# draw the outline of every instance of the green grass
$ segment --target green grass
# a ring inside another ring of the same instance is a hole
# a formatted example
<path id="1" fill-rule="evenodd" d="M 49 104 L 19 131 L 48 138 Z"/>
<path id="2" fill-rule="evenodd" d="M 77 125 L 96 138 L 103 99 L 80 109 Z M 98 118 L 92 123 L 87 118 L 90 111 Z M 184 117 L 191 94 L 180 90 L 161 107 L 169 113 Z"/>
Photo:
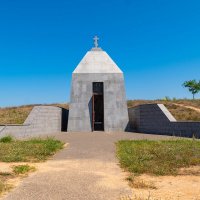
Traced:
<path id="1" fill-rule="evenodd" d="M 18 165 L 13 167 L 13 171 L 14 173 L 19 175 L 20 174 L 26 174 L 31 171 L 35 171 L 37 169 L 35 167 L 31 166 L 30 166 L 26 164 L 27 165 Z"/>
<path id="2" fill-rule="evenodd" d="M 126 140 L 120 141 L 116 143 L 117 152 L 117 156 L 119 160 L 121 167 L 130 172 L 136 174 L 140 174 L 147 173 L 145 174 L 164 175 L 178 175 L 178 168 L 188 167 L 194 165 L 200 165 L 200 141 L 194 140 L 179 139 L 177 140 L 156 141 L 138 140 Z"/>
<path id="3" fill-rule="evenodd" d="M 0 138 L 0 142 L 3 143 L 9 143 L 13 141 L 13 138 L 10 136 L 7 136 Z"/>
<path id="4" fill-rule="evenodd" d="M 62 148 L 64 144 L 60 141 L 56 140 L 52 138 L 49 138 L 45 139 L 32 139 L 24 141 L 16 140 L 11 141 L 13 142 L 7 143 L 0 143 L 0 161 L 5 162 L 35 162 L 42 161 L 46 160 L 49 156 L 53 155 L 57 150 L 62 149 Z"/>

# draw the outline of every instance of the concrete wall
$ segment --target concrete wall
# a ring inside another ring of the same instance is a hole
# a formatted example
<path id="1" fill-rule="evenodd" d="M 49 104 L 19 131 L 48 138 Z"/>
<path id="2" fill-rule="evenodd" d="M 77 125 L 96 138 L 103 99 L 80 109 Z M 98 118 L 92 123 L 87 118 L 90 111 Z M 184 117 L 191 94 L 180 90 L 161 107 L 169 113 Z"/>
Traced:
<path id="1" fill-rule="evenodd" d="M 7 135 L 12 135 L 17 138 L 31 136 L 35 137 L 34 136 L 52 133 L 59 132 L 61 131 L 62 121 L 62 114 L 63 116 L 62 108 L 51 106 L 35 106 L 32 110 L 28 117 L 25 121 L 23 125 L 0 125 L 0 137 Z"/>
<path id="2" fill-rule="evenodd" d="M 68 131 L 78 131 L 83 132 L 92 131 L 92 82 L 104 82 L 104 125 L 105 131 L 123 131 L 126 129 L 128 122 L 128 114 L 125 93 L 124 82 L 124 78 L 122 73 L 118 73 L 114 74 L 110 73 L 100 74 L 91 73 L 87 74 L 73 74 L 72 77 L 71 96 L 69 108 L 69 112 Z"/>
<path id="3" fill-rule="evenodd" d="M 133 108 L 129 108 L 128 110 L 129 116 L 129 122 L 131 130 L 133 130 L 139 132 L 155 134 L 160 134 L 173 135 L 180 136 L 191 137 L 194 135 L 199 138 L 200 138 L 200 122 L 180 122 L 175 119 L 163 104 L 144 104 L 146 105 L 141 105 Z"/>

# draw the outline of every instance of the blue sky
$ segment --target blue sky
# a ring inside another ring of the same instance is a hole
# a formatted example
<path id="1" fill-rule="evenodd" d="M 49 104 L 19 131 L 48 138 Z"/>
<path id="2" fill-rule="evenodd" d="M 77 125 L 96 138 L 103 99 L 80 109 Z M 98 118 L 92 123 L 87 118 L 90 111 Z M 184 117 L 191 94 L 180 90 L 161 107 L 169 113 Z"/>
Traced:
<path id="1" fill-rule="evenodd" d="M 97 34 L 100 38 L 100 45 L 113 59 L 123 71 L 125 76 L 127 99 L 153 99 L 162 98 L 166 96 L 180 98 L 190 98 L 191 96 L 189 92 L 181 86 L 185 80 L 196 79 L 200 79 L 200 0 L 103 0 L 99 1 L 85 0 L 17 0 L 2 0 L 0 3 L 0 107 L 26 104 L 39 103 L 68 102 L 70 93 L 71 73 L 88 50 L 93 46 L 93 42 L 92 38 Z M 199 94 L 195 97 L 200 98 Z"/>

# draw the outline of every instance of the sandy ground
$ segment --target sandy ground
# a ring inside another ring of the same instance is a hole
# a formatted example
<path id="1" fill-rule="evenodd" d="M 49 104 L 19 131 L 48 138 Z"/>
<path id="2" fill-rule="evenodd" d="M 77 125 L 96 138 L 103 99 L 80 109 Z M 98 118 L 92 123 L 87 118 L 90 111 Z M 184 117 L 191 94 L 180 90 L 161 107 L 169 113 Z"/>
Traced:
<path id="1" fill-rule="evenodd" d="M 175 105 L 187 108 L 194 110 L 200 113 L 200 108 L 197 108 L 192 106 L 182 105 L 184 104 L 172 103 Z"/>
<path id="2" fill-rule="evenodd" d="M 133 187 L 133 194 L 132 196 L 136 195 L 138 197 L 148 198 L 149 194 L 152 199 L 167 200 L 200 200 L 200 176 L 198 175 L 200 171 L 200 167 L 195 167 L 193 168 L 189 168 L 190 173 L 193 172 L 197 172 L 198 170 L 198 173 L 193 173 L 197 175 L 188 175 L 168 176 L 157 176 L 141 175 L 138 179 L 143 182 L 151 185 L 151 184 L 157 188 L 155 189 L 134 189 Z"/>
<path id="3" fill-rule="evenodd" d="M 155 185 L 157 189 L 131 189 L 126 181 L 127 173 L 120 169 L 118 162 L 115 156 L 115 142 L 121 139 L 162 139 L 171 138 L 168 136 L 162 136 L 146 134 L 128 133 L 108 134 L 99 132 L 97 133 L 60 133 L 56 135 L 56 138 L 68 143 L 69 143 L 67 147 L 58 153 L 50 160 L 44 163 L 29 164 L 36 167 L 37 171 L 31 174 L 26 178 L 13 180 L 13 184 L 17 187 L 8 194 L 3 197 L 4 200 L 88 200 L 119 200 L 126 196 L 146 197 L 149 195 L 155 199 L 172 200 L 200 200 L 200 168 L 197 167 L 188 169 L 187 174 L 185 170 L 180 176 L 163 176 L 163 177 L 143 175 L 139 178 L 147 182 L 151 182 Z M 11 170 L 11 166 L 20 163 L 0 163 L 0 171 L 7 171 Z M 194 175 L 190 175 L 192 171 Z"/>

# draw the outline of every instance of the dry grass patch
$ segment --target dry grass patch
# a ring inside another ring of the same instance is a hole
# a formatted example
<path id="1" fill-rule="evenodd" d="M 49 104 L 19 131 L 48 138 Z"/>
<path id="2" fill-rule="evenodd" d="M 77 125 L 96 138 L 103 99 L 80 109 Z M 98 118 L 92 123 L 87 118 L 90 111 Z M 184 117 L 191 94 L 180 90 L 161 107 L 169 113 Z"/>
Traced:
<path id="1" fill-rule="evenodd" d="M 165 103 L 164 105 L 166 106 L 171 113 L 176 119 L 176 120 L 181 121 L 200 121 L 200 114 L 199 112 L 192 109 L 181 106 L 175 105 L 171 103 Z"/>
<path id="2" fill-rule="evenodd" d="M 12 173 L 8 172 L 0 172 L 0 197 L 1 195 L 2 194 L 10 190 L 11 188 L 12 190 L 12 186 L 11 185 L 7 183 L 7 179 L 8 180 L 14 177 Z"/>
<path id="3" fill-rule="evenodd" d="M 189 100 L 181 99 L 179 100 L 174 100 L 173 102 L 184 105 L 188 106 L 197 107 L 195 108 L 200 108 L 200 99 Z"/>
<path id="4" fill-rule="evenodd" d="M 23 124 L 26 118 L 27 118 L 33 107 L 34 106 L 22 106 L 20 107 L 3 108 L 0 109 L 0 124 Z"/>
<path id="5" fill-rule="evenodd" d="M 10 191 L 8 190 L 12 189 L 12 186 L 8 184 L 4 183 L 0 180 L 0 196 L 4 193 Z"/>
<path id="6" fill-rule="evenodd" d="M 68 104 L 62 104 L 57 103 L 53 104 L 39 104 L 27 105 L 16 107 L 12 107 L 0 108 L 0 124 L 23 124 L 26 119 L 30 113 L 34 106 L 57 106 L 66 109 L 68 109 Z"/>
<path id="7" fill-rule="evenodd" d="M 157 188 L 153 182 L 152 181 L 148 181 L 144 180 L 138 176 L 133 175 L 135 174 L 130 174 L 128 178 L 127 179 L 129 183 L 130 186 L 134 188 L 141 189 L 157 189 Z"/>
<path id="8" fill-rule="evenodd" d="M 160 199 L 152 197 L 153 196 L 149 193 L 145 198 L 143 195 L 137 195 L 135 194 L 134 196 L 134 194 L 126 196 L 121 197 L 120 200 L 163 200 L 161 199 Z M 173 199 L 169 199 L 167 200 L 171 200 Z"/>

